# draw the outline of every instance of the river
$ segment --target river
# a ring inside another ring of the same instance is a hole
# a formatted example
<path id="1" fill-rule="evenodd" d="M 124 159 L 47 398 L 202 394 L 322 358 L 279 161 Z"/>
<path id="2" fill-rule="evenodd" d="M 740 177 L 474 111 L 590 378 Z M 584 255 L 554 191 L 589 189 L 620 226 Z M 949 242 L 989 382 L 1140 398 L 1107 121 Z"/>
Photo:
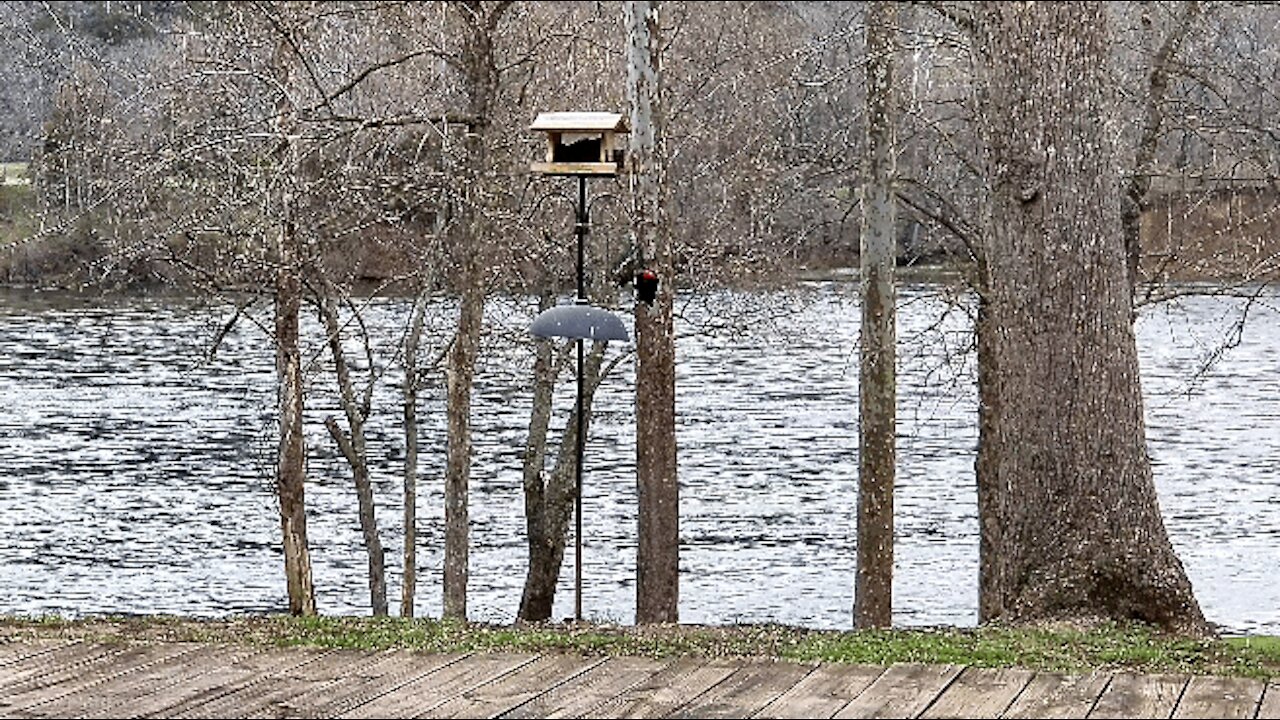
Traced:
<path id="1" fill-rule="evenodd" d="M 167 297 L 95 297 L 8 291 L 0 300 L 0 613 L 80 615 L 106 613 L 212 615 L 282 611 L 285 605 L 278 522 L 272 485 L 274 374 L 269 337 L 269 302 L 250 308 L 210 357 L 211 342 L 232 313 L 227 303 Z M 829 279 L 779 291 L 722 291 L 681 295 L 678 325 L 678 428 L 681 495 L 681 620 L 692 623 L 774 622 L 820 628 L 848 628 L 851 618 L 856 461 L 857 283 Z M 1144 310 L 1138 324 L 1150 447 L 1165 524 L 1207 616 L 1230 632 L 1280 634 L 1280 477 L 1280 371 L 1280 298 L 1268 291 L 1251 304 L 1239 342 L 1228 342 L 1244 304 L 1238 299 L 1194 297 Z M 976 440 L 974 366 L 964 302 L 924 287 L 905 287 L 900 298 L 899 429 L 895 625 L 975 625 L 978 529 L 972 467 Z M 525 563 L 520 465 L 529 412 L 528 301 L 494 300 L 475 396 L 470 607 L 473 619 L 509 623 L 518 605 Z M 608 352 L 625 356 L 601 388 L 585 461 L 585 613 L 590 619 L 630 624 L 634 614 L 633 357 L 626 346 Z M 319 608 L 330 615 L 367 613 L 365 564 L 349 473 L 322 426 L 334 387 L 312 321 L 305 356 L 317 365 L 309 376 L 309 524 Z M 375 300 L 364 311 L 385 376 L 376 388 L 370 447 L 392 599 L 398 598 L 401 560 L 400 469 L 402 458 L 393 352 L 408 309 L 403 301 Z M 434 375 L 423 399 L 418 614 L 439 615 L 442 556 L 443 382 Z M 428 356 L 450 329 L 452 308 L 443 300 L 431 312 Z M 556 619 L 572 615 L 571 549 L 556 604 Z M 559 426 L 573 400 L 571 377 L 557 391 Z"/>

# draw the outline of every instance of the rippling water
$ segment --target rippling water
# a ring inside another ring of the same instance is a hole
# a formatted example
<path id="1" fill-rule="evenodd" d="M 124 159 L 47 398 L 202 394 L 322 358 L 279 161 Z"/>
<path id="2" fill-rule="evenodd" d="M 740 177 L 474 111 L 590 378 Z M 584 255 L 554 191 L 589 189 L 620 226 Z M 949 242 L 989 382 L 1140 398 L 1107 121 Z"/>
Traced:
<path id="1" fill-rule="evenodd" d="M 106 612 L 210 615 L 281 610 L 286 604 L 272 480 L 273 366 L 268 337 L 249 320 L 239 321 L 210 359 L 211 339 L 231 315 L 227 306 L 168 298 L 93 299 L 9 292 L 0 300 L 0 612 L 80 614 Z M 678 408 L 681 493 L 681 619 L 694 623 L 777 622 L 823 628 L 849 626 L 852 600 L 856 451 L 856 284 L 822 281 L 785 292 L 720 292 L 683 298 L 678 347 Z M 1280 441 L 1277 298 L 1267 294 L 1252 305 L 1241 341 L 1205 369 L 1241 311 L 1240 301 L 1196 297 L 1145 312 L 1138 325 L 1151 450 L 1167 527 L 1208 617 L 1234 631 L 1280 633 L 1280 583 L 1275 583 L 1280 537 Z M 902 291 L 895 621 L 899 626 L 976 623 L 975 389 L 964 309 L 922 288 Z M 522 330 L 532 313 L 525 302 L 511 300 L 492 305 L 490 343 L 477 379 L 472 497 L 472 617 L 510 622 L 518 604 L 525 566 L 520 462 L 528 418 L 530 353 Z M 633 358 L 627 355 L 600 391 L 585 466 L 585 613 L 597 619 L 631 623 L 634 611 Z M 365 565 L 349 474 L 323 428 L 332 384 L 312 325 L 308 441 L 312 452 L 307 500 L 318 603 L 325 614 L 366 613 Z M 423 400 L 419 613 L 439 614 L 442 539 L 443 399 L 438 376 Z M 397 598 L 402 531 L 399 502 L 401 445 L 393 366 L 378 386 L 370 445 L 392 596 Z M 403 302 L 377 301 L 367 313 L 384 364 L 408 310 Z M 571 614 L 571 553 L 557 601 L 557 618 Z M 435 338 L 446 337 L 452 308 L 443 303 L 432 312 Z M 562 412 L 573 402 L 568 377 L 556 396 Z M 269 306 L 250 310 L 250 319 L 269 325 Z"/>

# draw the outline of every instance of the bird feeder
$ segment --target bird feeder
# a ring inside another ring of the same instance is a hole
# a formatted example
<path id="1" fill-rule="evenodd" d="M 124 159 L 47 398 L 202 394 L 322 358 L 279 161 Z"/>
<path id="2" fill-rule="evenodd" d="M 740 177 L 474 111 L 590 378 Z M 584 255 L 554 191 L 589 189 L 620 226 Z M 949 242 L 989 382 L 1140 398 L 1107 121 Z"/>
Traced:
<path id="1" fill-rule="evenodd" d="M 616 176 L 621 169 L 624 159 L 624 145 L 620 136 L 629 132 L 625 119 L 621 114 L 602 112 L 546 112 L 538 115 L 529 129 L 545 133 L 547 142 L 545 161 L 532 163 L 532 172 L 546 175 Z"/>

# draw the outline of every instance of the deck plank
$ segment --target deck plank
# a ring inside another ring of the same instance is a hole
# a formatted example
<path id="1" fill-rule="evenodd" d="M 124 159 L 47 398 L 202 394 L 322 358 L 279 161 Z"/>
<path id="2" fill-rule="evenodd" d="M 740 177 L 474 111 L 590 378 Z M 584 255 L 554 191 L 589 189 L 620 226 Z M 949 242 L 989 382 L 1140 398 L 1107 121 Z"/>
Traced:
<path id="1" fill-rule="evenodd" d="M 819 666 L 811 673 L 756 714 L 760 718 L 831 718 L 852 701 L 884 672 L 886 668 L 879 666 L 824 664 Z"/>
<path id="2" fill-rule="evenodd" d="M 651 678 L 675 661 L 630 657 L 612 657 L 589 670 L 505 713 L 502 717 L 511 719 L 587 717 L 592 715 L 594 709 L 614 699 Z"/>
<path id="3" fill-rule="evenodd" d="M 1280 720 L 1280 681 L 1273 681 L 1268 683 L 1261 701 L 1256 717 L 1259 718 L 1275 719 Z"/>
<path id="4" fill-rule="evenodd" d="M 416 717 L 464 693 L 507 674 L 534 661 L 539 656 L 531 654 L 486 653 L 476 654 L 408 682 L 388 693 L 341 714 L 340 717 L 358 718 Z"/>
<path id="5" fill-rule="evenodd" d="M 1264 681 L 1256 679 L 1203 676 L 1194 676 L 1189 681 L 1173 714 L 1173 718 L 1253 718 L 1258 709 L 1266 685 Z"/>
<path id="6" fill-rule="evenodd" d="M 25 661 L 36 656 L 73 643 L 69 641 L 57 641 L 42 640 L 38 641 L 0 641 L 0 668 Z"/>
<path id="7" fill-rule="evenodd" d="M 419 716 L 431 718 L 490 718 L 497 717 L 584 672 L 601 664 L 604 658 L 587 658 L 576 655 L 556 653 L 542 656 L 506 675 L 455 697 Z"/>
<path id="8" fill-rule="evenodd" d="M 736 718 L 752 716 L 798 683 L 814 669 L 813 665 L 768 660 L 745 662 L 729 676 L 675 711 L 671 716 L 678 718 Z"/>
<path id="9" fill-rule="evenodd" d="M 166 717 L 187 718 L 236 718 L 250 716 L 282 698 L 299 693 L 320 682 L 307 677 L 305 667 L 328 659 L 337 651 L 306 649 L 291 651 L 276 650 L 268 653 L 264 660 L 276 659 L 276 663 L 264 672 L 225 686 L 220 693 L 188 702 L 179 707 L 166 711 Z M 305 663 L 291 662 L 296 654 L 303 654 L 307 659 Z"/>
<path id="10" fill-rule="evenodd" d="M 175 674 L 192 665 L 198 656 L 207 656 L 211 649 L 207 646 L 196 644 L 174 646 L 185 651 L 166 656 L 134 672 L 112 676 L 102 683 L 85 688 L 29 709 L 28 714 L 44 717 L 70 717 L 117 716 L 132 712 L 132 704 L 136 699 L 154 692 L 172 681 Z M 242 658 L 259 651 L 244 647 L 232 658 Z"/>
<path id="11" fill-rule="evenodd" d="M 393 693 L 400 687 L 465 658 L 466 654 L 426 654 L 400 650 L 388 650 L 361 658 L 352 658 L 349 673 L 345 676 L 321 683 L 290 697 L 282 699 L 271 708 L 276 718 L 328 718 L 340 716 L 389 693 Z"/>
<path id="12" fill-rule="evenodd" d="M 385 669 L 378 667 L 387 661 L 387 653 L 350 650 L 326 652 L 310 662 L 269 673 L 257 682 L 236 688 L 198 707 L 184 712 L 180 717 L 223 718 L 261 717 L 283 718 L 319 716 L 324 706 L 342 698 L 349 698 L 370 674 L 386 674 Z M 350 702 L 347 707 L 356 707 L 361 702 Z M 434 667 L 446 661 L 442 658 Z"/>
<path id="13" fill-rule="evenodd" d="M 29 687 L 31 683 L 49 679 L 54 673 L 65 677 L 73 677 L 78 673 L 79 669 L 118 651 L 120 647 L 86 642 L 76 642 L 58 647 L 47 652 L 30 655 L 0 669 L 0 696 L 25 686 Z"/>
<path id="14" fill-rule="evenodd" d="M 667 717 L 678 708 L 688 703 L 732 674 L 742 663 L 719 659 L 683 658 L 662 669 L 647 680 L 629 689 L 620 695 L 592 709 L 588 715 L 592 717 L 615 717 L 628 718 Z"/>
<path id="15" fill-rule="evenodd" d="M 1093 673 L 1086 675 L 1069 675 L 1058 673 L 1038 672 L 1003 716 L 1007 718 L 1085 718 L 1094 706 L 1112 676 L 1108 673 Z"/>
<path id="16" fill-rule="evenodd" d="M 1126 672 L 1115 674 L 1090 713 L 1089 718 L 1170 718 L 1189 677 L 1182 675 L 1145 675 Z"/>
<path id="17" fill-rule="evenodd" d="M 860 694 L 833 717 L 838 718 L 916 718 L 934 701 L 961 672 L 961 666 L 949 665 L 895 664 L 888 668 Z"/>
<path id="18" fill-rule="evenodd" d="M 76 643 L 32 658 L 32 662 L 23 662 L 0 686 L 0 697 L 7 701 L 16 698 L 26 698 L 38 692 L 54 692 L 57 686 L 72 687 L 86 674 L 108 665 L 115 656 L 131 650 L 129 646 L 121 644 Z"/>
<path id="19" fill-rule="evenodd" d="M 227 694 L 259 683 L 269 676 L 312 661 L 323 655 L 323 651 L 295 649 L 286 650 L 264 649 L 245 654 L 243 649 L 227 646 L 208 646 L 203 650 L 190 656 L 191 661 L 173 669 L 173 672 L 158 682 L 153 690 L 129 701 L 127 714 L 134 717 L 149 716 L 174 716 L 193 711 Z M 92 712 L 88 717 L 119 717 L 118 710 L 109 709 L 103 712 Z"/>
<path id="20" fill-rule="evenodd" d="M 52 685 L 37 685 L 26 688 L 15 687 L 7 689 L 0 698 L 0 710 L 6 713 L 15 712 L 26 714 L 58 715 L 45 708 L 35 711 L 37 707 L 57 702 L 68 697 L 91 695 L 100 692 L 102 687 L 115 681 L 121 681 L 136 673 L 143 673 L 165 661 L 193 651 L 195 647 L 173 644 L 161 645 L 140 645 L 123 648 L 120 653 L 109 656 L 102 662 L 86 666 L 78 676 Z"/>
<path id="21" fill-rule="evenodd" d="M 926 718 L 998 718 L 1010 707 L 1035 674 L 1030 670 L 1012 668 L 989 668 L 967 667 L 920 716 Z"/>

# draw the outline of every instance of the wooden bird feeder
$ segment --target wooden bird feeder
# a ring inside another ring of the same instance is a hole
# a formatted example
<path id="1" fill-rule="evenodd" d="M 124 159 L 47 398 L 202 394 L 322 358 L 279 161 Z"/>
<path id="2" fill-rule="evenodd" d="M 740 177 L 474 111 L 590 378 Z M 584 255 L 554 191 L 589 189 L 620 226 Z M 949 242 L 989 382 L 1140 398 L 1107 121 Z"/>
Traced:
<path id="1" fill-rule="evenodd" d="M 622 114 L 601 112 L 547 112 L 538 115 L 530 129 L 546 133 L 547 142 L 545 161 L 532 163 L 531 171 L 545 175 L 616 176 L 621 169 L 624 158 L 624 148 L 620 135 L 630 132 Z"/>

